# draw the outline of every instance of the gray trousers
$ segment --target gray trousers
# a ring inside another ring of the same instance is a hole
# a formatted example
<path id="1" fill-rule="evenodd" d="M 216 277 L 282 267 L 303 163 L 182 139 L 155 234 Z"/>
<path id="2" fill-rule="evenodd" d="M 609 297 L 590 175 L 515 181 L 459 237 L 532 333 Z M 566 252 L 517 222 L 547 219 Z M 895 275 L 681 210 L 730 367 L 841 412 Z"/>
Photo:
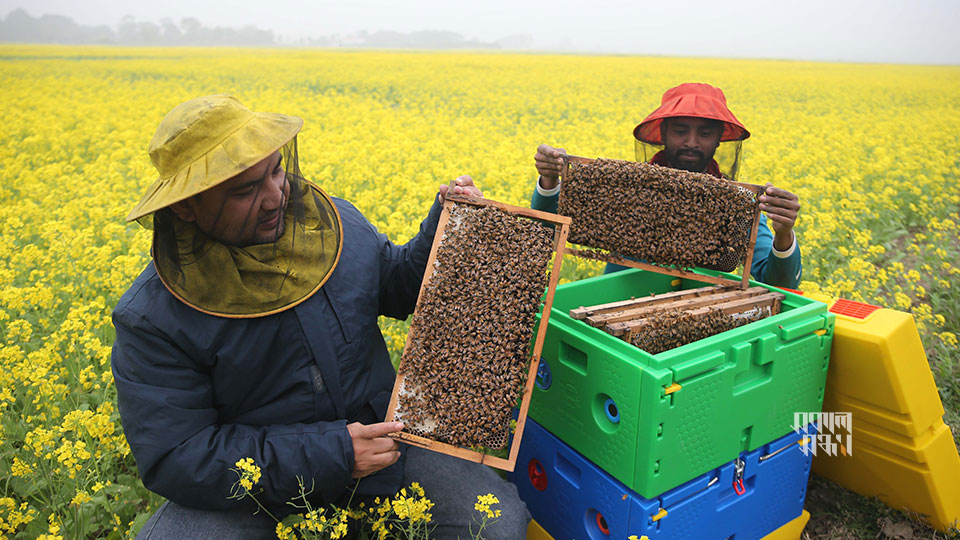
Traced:
<path id="1" fill-rule="evenodd" d="M 471 539 L 470 526 L 476 531 L 481 516 L 474 508 L 478 495 L 495 494 L 500 502 L 492 508 L 502 510 L 501 518 L 485 529 L 483 536 L 488 540 L 525 540 L 527 524 L 531 518 L 525 504 L 519 499 L 516 487 L 503 479 L 489 467 L 414 447 L 406 450 L 403 485 L 407 486 L 418 481 L 425 491 L 425 496 L 435 504 L 431 511 L 433 518 L 431 522 L 437 525 L 430 537 L 439 540 Z M 245 512 L 208 511 L 189 508 L 167 501 L 151 517 L 137 536 L 137 540 L 186 540 L 191 539 L 244 540 L 275 539 L 276 522 L 262 512 L 255 515 Z"/>

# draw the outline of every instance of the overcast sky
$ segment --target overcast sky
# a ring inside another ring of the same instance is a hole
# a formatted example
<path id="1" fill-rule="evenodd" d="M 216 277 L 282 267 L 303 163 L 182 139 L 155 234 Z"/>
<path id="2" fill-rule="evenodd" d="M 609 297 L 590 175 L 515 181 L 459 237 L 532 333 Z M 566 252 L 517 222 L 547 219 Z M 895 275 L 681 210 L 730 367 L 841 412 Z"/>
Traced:
<path id="1" fill-rule="evenodd" d="M 295 38 L 383 30 L 406 32 L 422 30 L 445 30 L 459 33 L 468 39 L 491 41 L 513 35 L 530 35 L 534 48 L 572 51 L 697 56 L 775 58 L 907 63 L 960 64 L 960 0 L 739 0 L 631 1 L 595 0 L 591 2 L 499 0 L 464 2 L 452 0 L 226 0 L 217 2 L 197 0 L 0 0 L 0 17 L 19 7 L 31 15 L 64 14 L 80 24 L 116 26 L 125 15 L 150 22 L 191 17 L 208 26 L 258 26 L 288 41 Z"/>

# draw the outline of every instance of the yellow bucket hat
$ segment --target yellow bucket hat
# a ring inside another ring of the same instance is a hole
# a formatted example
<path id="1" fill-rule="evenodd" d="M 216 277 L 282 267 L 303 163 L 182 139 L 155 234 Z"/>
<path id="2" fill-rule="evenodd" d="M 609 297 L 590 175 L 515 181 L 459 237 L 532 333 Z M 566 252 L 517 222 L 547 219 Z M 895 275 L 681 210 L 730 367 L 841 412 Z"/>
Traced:
<path id="1" fill-rule="evenodd" d="M 164 117 L 150 143 L 148 149 L 151 160 L 159 173 L 159 177 L 151 186 L 126 217 L 126 221 L 135 221 L 172 204 L 186 199 L 225 181 L 249 168 L 279 149 L 296 136 L 303 124 L 302 118 L 275 113 L 259 113 L 251 111 L 230 95 L 221 94 L 196 98 L 180 104 Z"/>

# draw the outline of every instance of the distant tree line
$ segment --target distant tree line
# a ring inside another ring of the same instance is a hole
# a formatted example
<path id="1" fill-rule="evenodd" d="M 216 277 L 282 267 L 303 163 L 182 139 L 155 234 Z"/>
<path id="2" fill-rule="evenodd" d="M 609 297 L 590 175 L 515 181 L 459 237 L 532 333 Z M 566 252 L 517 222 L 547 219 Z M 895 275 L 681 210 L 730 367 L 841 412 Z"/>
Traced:
<path id="1" fill-rule="evenodd" d="M 67 16 L 46 14 L 35 18 L 22 9 L 16 9 L 0 21 L 0 42 L 75 44 L 101 44 L 165 46 L 265 46 L 291 45 L 333 47 L 343 46 L 348 47 L 430 49 L 524 49 L 533 47 L 532 37 L 524 35 L 510 36 L 491 42 L 466 39 L 458 33 L 446 31 L 422 31 L 407 33 L 380 31 L 370 33 L 363 31 L 349 35 L 331 35 L 282 41 L 271 31 L 248 25 L 238 29 L 229 27 L 207 27 L 194 18 L 184 18 L 177 23 L 167 18 L 158 23 L 139 21 L 130 16 L 124 17 L 116 28 L 106 25 L 89 26 L 78 24 Z"/>
<path id="2" fill-rule="evenodd" d="M 275 42 L 273 31 L 248 26 L 238 29 L 226 27 L 206 27 L 194 18 L 184 18 L 178 24 L 169 19 L 164 19 L 159 24 L 134 20 L 131 16 L 124 17 L 116 29 L 106 25 L 90 26 L 77 24 L 67 16 L 45 14 L 35 19 L 22 9 L 15 9 L 0 24 L 0 41 L 28 43 L 153 45 L 177 45 L 270 46 Z"/>

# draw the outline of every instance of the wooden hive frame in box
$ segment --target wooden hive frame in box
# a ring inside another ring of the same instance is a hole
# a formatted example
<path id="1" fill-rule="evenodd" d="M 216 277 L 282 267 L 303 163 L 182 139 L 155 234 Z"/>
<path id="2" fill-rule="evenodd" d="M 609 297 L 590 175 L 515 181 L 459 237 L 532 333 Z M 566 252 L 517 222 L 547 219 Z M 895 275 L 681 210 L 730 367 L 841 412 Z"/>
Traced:
<path id="1" fill-rule="evenodd" d="M 689 313 L 693 315 L 699 315 L 711 310 L 718 310 L 730 315 L 766 311 L 771 315 L 779 312 L 781 302 L 785 295 L 762 287 L 752 287 L 740 290 L 738 286 L 715 285 L 700 288 L 680 290 L 653 296 L 637 298 L 592 306 L 572 309 L 569 315 L 574 319 L 583 321 L 591 326 L 602 329 L 608 333 L 632 343 L 635 334 L 650 322 L 650 317 L 669 311 Z"/>
<path id="2" fill-rule="evenodd" d="M 463 204 L 475 207 L 494 207 L 515 216 L 552 224 L 554 228 L 553 239 L 553 259 L 539 324 L 537 328 L 532 350 L 530 363 L 522 393 L 513 439 L 506 459 L 489 453 L 436 440 L 405 431 L 389 435 L 399 441 L 463 459 L 488 465 L 509 471 L 514 469 L 537 371 L 562 260 L 563 250 L 568 236 L 571 219 L 563 216 L 510 205 L 491 200 L 458 195 L 448 195 L 445 200 L 420 290 L 421 300 L 433 277 L 437 254 L 444 237 L 454 204 Z M 384 421 L 393 421 L 398 418 L 398 410 L 401 399 L 401 388 L 404 383 L 402 360 Z M 405 352 L 410 344 L 419 317 L 425 308 L 418 300 L 406 341 Z M 509 433 L 509 425 L 503 428 Z"/>
<path id="3" fill-rule="evenodd" d="M 668 275 L 721 285 L 736 285 L 745 291 L 748 287 L 751 267 L 753 260 L 753 254 L 759 224 L 760 212 L 757 204 L 743 261 L 744 268 L 742 279 L 738 282 L 724 277 L 705 275 L 686 270 L 642 262 L 617 256 L 611 253 L 588 251 L 576 248 L 564 247 L 565 252 L 583 258 L 595 259 L 624 266 L 642 269 Z M 569 178 L 572 164 L 590 164 L 598 160 L 573 155 L 563 154 L 563 178 Z M 755 194 L 758 199 L 765 187 L 751 184 L 729 181 L 731 183 Z"/>

